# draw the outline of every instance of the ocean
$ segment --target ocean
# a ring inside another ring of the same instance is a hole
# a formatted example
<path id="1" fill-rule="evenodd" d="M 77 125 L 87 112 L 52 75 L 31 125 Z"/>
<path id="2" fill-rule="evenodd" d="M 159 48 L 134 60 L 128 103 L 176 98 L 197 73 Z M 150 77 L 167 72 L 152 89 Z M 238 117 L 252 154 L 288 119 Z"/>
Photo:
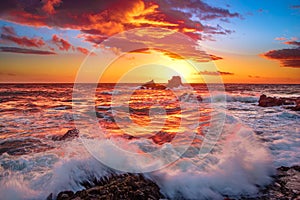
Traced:
<path id="1" fill-rule="evenodd" d="M 80 84 L 76 86 L 72 84 L 0 84 L 0 199 L 44 199 L 51 193 L 55 195 L 64 190 L 78 191 L 83 189 L 81 182 L 100 178 L 111 174 L 134 173 L 142 173 L 157 184 L 165 196 L 172 199 L 183 197 L 187 199 L 220 199 L 224 196 L 236 198 L 242 195 L 254 196 L 260 188 L 270 183 L 277 167 L 300 165 L 300 112 L 289 110 L 286 106 L 264 107 L 257 106 L 260 94 L 278 97 L 300 97 L 300 85 L 256 84 L 225 84 L 223 89 L 218 85 L 208 87 L 204 84 L 193 84 L 170 90 L 142 89 L 136 84 L 98 84 Z M 69 136 L 62 137 L 69 131 Z"/>

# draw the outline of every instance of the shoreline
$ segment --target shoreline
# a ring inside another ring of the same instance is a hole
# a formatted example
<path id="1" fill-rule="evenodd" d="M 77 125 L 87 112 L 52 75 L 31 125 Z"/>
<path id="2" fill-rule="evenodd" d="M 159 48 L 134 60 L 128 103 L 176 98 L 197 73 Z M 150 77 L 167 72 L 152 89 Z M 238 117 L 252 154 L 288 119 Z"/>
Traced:
<path id="1" fill-rule="evenodd" d="M 56 199 L 59 200 L 79 200 L 102 199 L 126 199 L 130 200 L 133 199 L 148 200 L 169 199 L 168 197 L 164 196 L 159 187 L 156 183 L 146 178 L 141 174 L 123 174 L 119 175 L 112 175 L 109 177 L 104 177 L 99 180 L 94 179 L 92 182 L 85 181 L 81 183 L 86 189 L 74 193 L 73 191 L 63 191 L 58 194 L 56 198 L 52 198 L 52 193 L 45 199 L 50 200 Z M 258 194 L 250 197 L 249 196 L 231 197 L 223 194 L 224 200 L 230 200 L 236 199 L 245 200 L 252 200 L 259 199 L 257 200 L 282 199 L 300 199 L 300 165 L 294 165 L 296 166 L 288 167 L 282 166 L 277 169 L 277 173 L 272 177 L 273 179 L 272 183 L 260 189 Z M 185 199 L 184 197 L 180 196 L 176 199 Z"/>

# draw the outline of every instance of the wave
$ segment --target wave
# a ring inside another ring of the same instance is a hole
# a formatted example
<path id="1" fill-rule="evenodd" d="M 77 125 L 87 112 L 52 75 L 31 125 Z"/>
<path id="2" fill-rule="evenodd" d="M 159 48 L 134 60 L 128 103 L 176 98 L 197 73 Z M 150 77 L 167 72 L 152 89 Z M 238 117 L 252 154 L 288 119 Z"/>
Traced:
<path id="1" fill-rule="evenodd" d="M 223 196 L 236 197 L 243 195 L 253 195 L 257 192 L 259 187 L 268 184 L 271 180 L 270 176 L 274 173 L 271 156 L 267 150 L 260 142 L 250 128 L 245 127 L 234 118 L 227 116 L 221 136 L 211 152 L 205 157 L 200 155 L 199 146 L 193 146 L 176 161 L 158 170 L 142 173 L 148 178 L 156 182 L 161 187 L 161 192 L 169 198 L 174 199 L 183 197 L 189 199 L 217 199 Z M 114 174 L 127 173 L 107 166 L 95 159 L 86 149 L 79 138 L 74 140 L 57 143 L 56 148 L 49 151 L 13 157 L 5 153 L 1 155 L 0 164 L 0 196 L 4 199 L 45 199 L 51 192 L 55 196 L 61 191 L 69 190 L 76 191 L 83 189 L 82 182 L 97 179 Z M 125 165 L 136 169 L 148 169 L 162 163 L 162 159 L 172 159 L 166 155 L 170 152 L 175 152 L 182 146 L 178 144 L 166 143 L 162 145 L 155 144 L 152 140 L 143 138 L 127 140 L 123 138 L 118 138 L 113 145 L 111 140 L 104 140 L 98 141 L 92 140 L 103 153 L 103 159 L 109 159 L 116 166 L 121 167 Z M 138 152 L 147 155 L 147 159 L 133 161 L 129 154 L 123 152 Z M 112 146 L 119 143 L 125 151 L 114 151 Z M 162 149 L 161 155 L 147 154 L 157 149 Z M 195 139 L 204 139 L 200 135 Z"/>
<path id="2" fill-rule="evenodd" d="M 211 102 L 215 103 L 220 102 L 225 102 L 223 101 L 230 102 L 234 102 L 251 103 L 257 103 L 259 99 L 259 97 L 255 96 L 244 95 L 236 94 L 220 94 L 218 95 L 206 96 L 203 98 L 203 102 L 209 103 Z"/>

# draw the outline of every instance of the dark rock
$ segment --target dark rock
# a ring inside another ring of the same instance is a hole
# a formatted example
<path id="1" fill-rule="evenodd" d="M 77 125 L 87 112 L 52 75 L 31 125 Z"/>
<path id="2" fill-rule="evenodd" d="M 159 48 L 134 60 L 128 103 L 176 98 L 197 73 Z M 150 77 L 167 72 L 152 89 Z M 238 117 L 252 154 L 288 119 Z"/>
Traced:
<path id="1" fill-rule="evenodd" d="M 240 199 L 251 200 L 255 200 L 253 199 L 262 200 L 283 200 L 296 199 L 300 199 L 300 166 L 296 166 L 288 167 L 283 166 L 278 168 L 277 169 L 277 173 L 273 178 L 273 182 L 265 188 L 261 189 L 260 193 L 255 197 L 242 198 Z"/>
<path id="2" fill-rule="evenodd" d="M 189 102 L 195 100 L 199 102 L 202 102 L 203 99 L 202 98 L 200 95 L 198 95 L 190 93 L 185 93 L 179 96 L 179 100 L 182 101 Z"/>
<path id="3" fill-rule="evenodd" d="M 279 97 L 281 98 L 272 97 L 268 97 L 264 94 L 260 96 L 259 102 L 258 106 L 265 107 L 269 107 L 285 105 L 294 105 L 296 106 L 285 107 L 287 108 L 296 111 L 300 111 L 300 97 L 294 98 L 287 98 Z"/>
<path id="4" fill-rule="evenodd" d="M 296 105 L 296 106 L 292 108 L 291 109 L 295 111 L 300 111 L 300 99 L 298 99 L 295 101 Z"/>
<path id="5" fill-rule="evenodd" d="M 46 199 L 47 200 L 53 200 L 53 194 L 51 192 Z"/>
<path id="6" fill-rule="evenodd" d="M 139 88 L 142 89 L 152 89 L 161 90 L 165 90 L 166 88 L 166 86 L 159 84 L 156 83 L 152 80 L 144 84 Z"/>
<path id="7" fill-rule="evenodd" d="M 263 107 L 267 107 L 278 106 L 283 105 L 283 101 L 282 99 L 278 99 L 275 97 L 267 97 L 267 96 L 263 94 L 263 95 L 260 96 L 259 102 L 259 106 Z"/>
<path id="8" fill-rule="evenodd" d="M 173 76 L 170 81 L 169 79 L 168 82 L 167 87 L 170 88 L 176 88 L 183 85 L 181 81 L 181 77 L 179 76 Z"/>
<path id="9" fill-rule="evenodd" d="M 71 198 L 74 194 L 74 192 L 72 191 L 63 191 L 65 192 L 60 192 L 57 197 L 57 200 L 67 200 Z"/>
<path id="10" fill-rule="evenodd" d="M 75 194 L 71 191 L 67 191 L 59 193 L 56 200 L 79 200 L 102 199 L 121 199 L 125 200 L 129 199 L 144 200 L 157 200 L 165 197 L 160 193 L 160 189 L 155 183 L 150 180 L 146 179 L 140 174 L 122 174 L 120 175 L 113 175 L 109 177 L 102 177 L 101 181 L 97 180 L 89 181 L 93 186 L 90 187 L 90 183 L 87 189 L 80 191 L 76 192 Z M 102 183 L 99 185 L 100 181 Z"/>
<path id="11" fill-rule="evenodd" d="M 64 135 L 60 136 L 55 136 L 51 139 L 55 141 L 60 141 L 68 139 L 72 139 L 76 137 L 79 137 L 79 130 L 75 128 L 75 129 L 68 130 Z"/>

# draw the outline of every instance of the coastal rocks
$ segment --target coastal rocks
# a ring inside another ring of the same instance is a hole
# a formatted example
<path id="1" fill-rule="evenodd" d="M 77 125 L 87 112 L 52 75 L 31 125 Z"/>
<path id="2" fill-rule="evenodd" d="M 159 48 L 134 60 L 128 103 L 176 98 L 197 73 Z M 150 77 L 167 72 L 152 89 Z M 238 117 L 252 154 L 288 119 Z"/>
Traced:
<path id="1" fill-rule="evenodd" d="M 181 77 L 179 76 L 174 76 L 169 80 L 168 81 L 168 82 L 166 86 L 162 85 L 163 84 L 158 84 L 156 83 L 152 80 L 144 84 L 139 88 L 141 89 L 151 89 L 164 90 L 168 88 L 178 88 L 178 87 L 183 85 L 181 81 Z"/>
<path id="2" fill-rule="evenodd" d="M 121 175 L 114 175 L 110 177 L 104 177 L 99 180 L 95 180 L 91 183 L 87 181 L 82 183 L 82 184 L 86 189 L 75 193 L 71 191 L 65 191 L 59 193 L 56 199 L 59 200 L 83 200 L 98 199 L 102 200 L 111 199 L 118 199 L 129 200 L 135 199 L 144 200 L 152 200 L 161 199 L 165 197 L 160 193 L 160 189 L 155 183 L 150 180 L 144 178 L 144 176 L 136 174 L 123 174 Z"/>
<path id="3" fill-rule="evenodd" d="M 168 81 L 167 87 L 170 88 L 176 88 L 183 85 L 181 81 L 181 77 L 179 76 L 174 76 L 169 80 Z"/>
<path id="4" fill-rule="evenodd" d="M 300 166 L 285 167 L 283 166 L 278 168 L 277 169 L 277 174 L 275 175 L 273 183 L 265 188 L 266 189 L 262 190 L 258 197 L 252 198 L 247 198 L 248 200 L 252 199 L 265 200 L 281 200 L 296 199 L 300 199 Z"/>
<path id="5" fill-rule="evenodd" d="M 185 102 L 191 102 L 195 100 L 199 102 L 202 102 L 203 99 L 202 98 L 200 95 L 197 95 L 189 93 L 185 93 L 179 96 L 179 100 Z"/>
<path id="6" fill-rule="evenodd" d="M 290 106 L 286 108 L 288 108 L 295 111 L 299 111 L 300 109 L 300 97 L 296 98 L 285 98 L 279 97 L 281 98 L 272 97 L 268 97 L 264 94 L 260 96 L 259 102 L 258 106 L 265 107 L 269 107 L 285 105 L 296 105 L 294 106 Z"/>
<path id="7" fill-rule="evenodd" d="M 64 135 L 60 136 L 55 136 L 51 139 L 55 141 L 60 141 L 68 139 L 72 139 L 76 137 L 79 137 L 79 130 L 75 128 L 75 129 L 68 130 Z"/>
<path id="8" fill-rule="evenodd" d="M 165 90 L 166 88 L 166 86 L 159 84 L 156 83 L 152 80 L 144 84 L 139 88 L 142 89 L 152 89 L 161 90 Z"/>

